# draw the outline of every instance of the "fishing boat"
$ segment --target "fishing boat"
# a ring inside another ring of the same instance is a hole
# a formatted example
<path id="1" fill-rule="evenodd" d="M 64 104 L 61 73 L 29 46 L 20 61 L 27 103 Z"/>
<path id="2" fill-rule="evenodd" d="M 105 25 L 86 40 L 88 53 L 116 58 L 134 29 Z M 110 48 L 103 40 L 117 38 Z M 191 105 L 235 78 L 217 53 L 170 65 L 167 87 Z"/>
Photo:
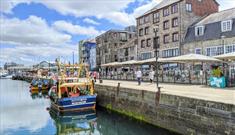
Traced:
<path id="1" fill-rule="evenodd" d="M 30 90 L 32 93 L 36 93 L 40 92 L 44 93 L 49 91 L 50 87 L 50 79 L 46 78 L 37 78 L 33 79 L 30 86 Z"/>
<path id="2" fill-rule="evenodd" d="M 79 64 L 79 68 L 77 68 L 78 72 L 74 71 L 75 72 L 77 76 L 74 75 L 70 76 L 72 74 L 66 75 L 64 72 L 68 66 L 62 66 L 58 63 L 59 76 L 57 81 L 56 86 L 54 86 L 50 89 L 49 94 L 51 101 L 51 107 L 60 112 L 73 111 L 83 110 L 90 109 L 95 109 L 96 105 L 96 94 L 94 94 L 94 84 L 93 80 L 90 79 L 87 66 L 84 64 Z M 85 77 L 83 76 L 82 78 L 82 73 L 85 73 Z M 76 67 L 73 65 L 69 66 L 72 67 Z M 81 71 L 85 68 L 84 72 Z"/>

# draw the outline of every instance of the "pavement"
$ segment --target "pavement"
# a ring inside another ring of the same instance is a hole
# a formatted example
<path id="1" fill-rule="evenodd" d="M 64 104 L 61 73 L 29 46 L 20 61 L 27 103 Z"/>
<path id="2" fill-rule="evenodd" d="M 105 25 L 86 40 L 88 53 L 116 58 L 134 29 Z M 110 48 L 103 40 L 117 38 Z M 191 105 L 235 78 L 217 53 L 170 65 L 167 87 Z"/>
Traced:
<path id="1" fill-rule="evenodd" d="M 194 98 L 198 99 L 211 101 L 235 105 L 235 87 L 222 89 L 220 88 L 213 88 L 208 86 L 202 85 L 194 85 L 178 84 L 174 84 L 160 83 L 159 86 L 163 88 L 161 88 L 161 93 L 175 95 L 186 97 Z M 137 81 L 131 81 L 111 80 L 103 80 L 103 83 L 99 83 L 99 79 L 97 83 L 97 84 L 102 85 L 113 86 L 117 86 L 119 82 L 120 83 L 120 87 L 127 88 L 135 89 L 138 90 L 157 91 L 155 83 L 142 82 L 141 85 L 138 85 Z"/>

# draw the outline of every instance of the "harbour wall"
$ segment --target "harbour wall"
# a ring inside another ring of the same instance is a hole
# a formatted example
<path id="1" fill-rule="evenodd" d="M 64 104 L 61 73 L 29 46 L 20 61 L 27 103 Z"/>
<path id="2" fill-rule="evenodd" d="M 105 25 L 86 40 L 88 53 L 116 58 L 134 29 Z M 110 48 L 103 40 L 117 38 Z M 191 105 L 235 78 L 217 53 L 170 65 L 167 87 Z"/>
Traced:
<path id="1" fill-rule="evenodd" d="M 150 91 L 142 90 L 137 90 L 128 88 L 124 88 L 119 85 L 117 87 L 101 85 L 102 84 L 95 84 L 95 88 L 97 95 L 97 103 L 98 105 L 129 116 L 151 124 L 157 126 L 170 130 L 177 133 L 188 135 L 235 135 L 235 105 L 209 101 L 204 100 L 173 95 Z"/>

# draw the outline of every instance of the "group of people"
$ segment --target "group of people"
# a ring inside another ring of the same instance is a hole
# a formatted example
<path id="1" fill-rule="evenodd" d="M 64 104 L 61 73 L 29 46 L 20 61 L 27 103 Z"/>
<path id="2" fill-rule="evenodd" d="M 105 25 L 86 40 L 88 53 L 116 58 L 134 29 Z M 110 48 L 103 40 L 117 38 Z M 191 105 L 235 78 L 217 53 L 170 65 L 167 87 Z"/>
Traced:
<path id="1" fill-rule="evenodd" d="M 138 80 L 138 85 L 141 85 L 142 77 L 142 71 L 139 69 L 138 69 L 135 74 L 136 74 L 137 82 Z M 151 71 L 150 69 L 149 76 L 150 83 L 153 83 L 155 73 L 152 69 Z"/>

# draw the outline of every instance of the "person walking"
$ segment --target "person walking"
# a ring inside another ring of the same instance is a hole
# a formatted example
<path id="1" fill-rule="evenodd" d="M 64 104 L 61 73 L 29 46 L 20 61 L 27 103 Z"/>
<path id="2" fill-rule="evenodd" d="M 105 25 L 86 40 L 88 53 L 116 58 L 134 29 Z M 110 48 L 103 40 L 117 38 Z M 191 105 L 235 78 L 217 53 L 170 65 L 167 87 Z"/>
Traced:
<path id="1" fill-rule="evenodd" d="M 155 72 L 152 70 L 149 72 L 149 75 L 150 83 L 152 83 L 154 79 Z"/>
<path id="2" fill-rule="evenodd" d="M 95 71 L 94 70 L 93 75 L 94 80 L 96 83 L 97 76 L 97 72 Z"/>
<path id="3" fill-rule="evenodd" d="M 136 71 L 136 76 L 138 81 L 138 85 L 141 85 L 142 73 L 142 72 L 139 68 L 137 72 Z"/>

